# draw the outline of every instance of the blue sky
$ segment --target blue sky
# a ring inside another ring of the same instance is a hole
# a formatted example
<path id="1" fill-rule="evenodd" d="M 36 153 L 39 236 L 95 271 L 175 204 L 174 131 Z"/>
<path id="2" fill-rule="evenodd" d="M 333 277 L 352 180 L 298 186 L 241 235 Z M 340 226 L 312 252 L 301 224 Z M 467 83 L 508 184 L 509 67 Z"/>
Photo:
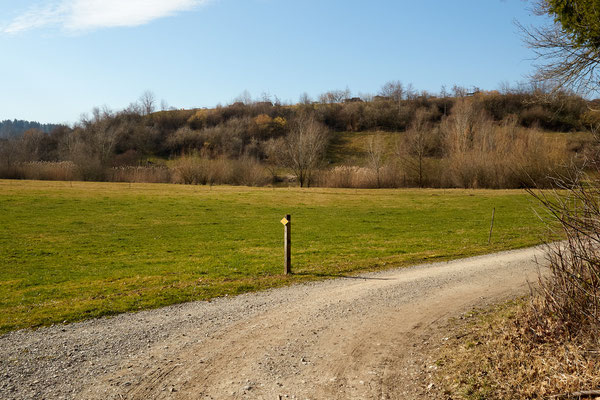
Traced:
<path id="1" fill-rule="evenodd" d="M 395 80 L 413 84 L 416 89 L 438 92 L 442 85 L 460 85 L 494 89 L 503 81 L 512 83 L 523 80 L 533 69 L 532 53 L 522 44 L 513 20 L 532 25 L 544 22 L 528 11 L 529 3 L 523 0 L 302 0 L 0 0 L 0 74 L 1 78 L 0 120 L 17 118 L 45 122 L 72 123 L 95 106 L 107 106 L 113 109 L 124 108 L 148 89 L 171 106 L 182 108 L 210 106 L 229 103 L 246 89 L 256 99 L 263 93 L 277 96 L 283 101 L 296 102 L 303 91 L 314 97 L 327 90 L 348 88 L 354 93 L 376 93 L 385 82 Z"/>

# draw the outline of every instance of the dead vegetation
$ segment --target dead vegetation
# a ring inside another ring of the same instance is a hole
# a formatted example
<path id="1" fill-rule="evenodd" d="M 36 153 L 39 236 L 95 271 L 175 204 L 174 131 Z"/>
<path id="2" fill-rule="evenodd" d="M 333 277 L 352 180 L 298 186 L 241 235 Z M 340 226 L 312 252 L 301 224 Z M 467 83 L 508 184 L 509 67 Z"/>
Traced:
<path id="1" fill-rule="evenodd" d="M 556 190 L 551 192 L 529 191 L 544 207 L 546 214 L 541 216 L 550 221 L 549 226 L 566 240 L 547 245 L 546 259 L 540 262 L 543 270 L 529 300 L 485 313 L 455 339 L 450 341 L 440 359 L 441 369 L 441 380 L 446 391 L 452 398 L 475 399 L 505 399 L 528 398 L 583 399 L 600 397 L 600 301 L 600 181 L 578 170 L 554 180 Z"/>
<path id="2" fill-rule="evenodd" d="M 307 101 L 294 105 L 246 101 L 212 109 L 178 110 L 152 112 L 147 94 L 136 104 L 117 112 L 105 108 L 97 109 L 72 127 L 60 126 L 48 134 L 31 129 L 18 138 L 0 139 L 0 177 L 15 179 L 50 179 L 207 184 L 260 185 L 287 182 L 301 186 L 323 186 L 364 188 L 435 187 L 482 188 L 518 188 L 531 186 L 547 187 L 551 184 L 547 178 L 563 165 L 580 162 L 586 157 L 598 153 L 598 146 L 589 139 L 598 129 L 597 115 L 588 111 L 588 101 L 567 92 L 544 96 L 538 89 L 505 89 L 501 92 L 478 92 L 469 97 L 457 87 L 452 98 L 445 92 L 438 97 L 425 93 L 420 95 L 396 81 L 383 87 L 381 96 L 363 99 L 347 99 L 346 91 L 335 91 L 323 96 L 320 103 Z M 72 163 L 72 171 L 68 172 L 60 162 Z"/>
<path id="3" fill-rule="evenodd" d="M 554 398 L 590 398 L 585 396 L 569 397 L 576 392 L 587 392 L 600 388 L 600 356 L 598 342 L 584 336 L 570 337 L 563 335 L 549 335 L 531 323 L 538 317 L 528 301 L 520 301 L 471 315 L 454 336 L 446 342 L 438 361 L 438 381 L 449 399 L 539 399 Z M 548 324 L 558 328 L 558 321 L 548 320 Z"/>

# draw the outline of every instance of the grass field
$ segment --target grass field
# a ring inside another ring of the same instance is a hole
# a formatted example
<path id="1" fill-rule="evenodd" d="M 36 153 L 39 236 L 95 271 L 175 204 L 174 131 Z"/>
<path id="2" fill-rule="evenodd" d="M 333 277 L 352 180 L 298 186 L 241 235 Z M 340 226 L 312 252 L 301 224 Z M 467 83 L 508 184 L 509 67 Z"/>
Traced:
<path id="1" fill-rule="evenodd" d="M 171 185 L 20 181 L 0 181 L 0 332 L 77 320 L 187 301 L 240 293 L 299 282 L 427 261 L 435 261 L 533 245 L 541 241 L 546 229 L 533 213 L 531 199 L 522 191 L 429 190 L 365 190 L 214 187 Z M 283 276 L 283 228 L 279 221 L 287 213 L 292 214 L 292 251 L 294 276 Z M 487 245 L 491 213 L 495 206 L 496 215 L 492 245 Z"/>

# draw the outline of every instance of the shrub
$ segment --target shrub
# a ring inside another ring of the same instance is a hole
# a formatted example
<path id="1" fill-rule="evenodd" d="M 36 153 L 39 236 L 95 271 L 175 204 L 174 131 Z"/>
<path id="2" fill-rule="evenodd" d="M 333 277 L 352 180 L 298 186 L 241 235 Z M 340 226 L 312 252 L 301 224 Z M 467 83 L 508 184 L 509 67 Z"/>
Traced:
<path id="1" fill-rule="evenodd" d="M 272 175 L 267 170 L 259 161 L 254 158 L 248 157 L 243 157 L 239 159 L 228 161 L 232 164 L 230 182 L 231 184 L 247 186 L 265 186 L 273 181 Z"/>
<path id="2" fill-rule="evenodd" d="M 375 177 L 371 169 L 357 166 L 338 166 L 326 171 L 322 171 L 319 175 L 319 186 L 338 188 L 365 188 L 374 187 L 373 182 L 375 181 Z"/>
<path id="3" fill-rule="evenodd" d="M 221 183 L 223 176 L 228 174 L 224 171 L 222 159 L 221 162 L 193 155 L 194 156 L 184 156 L 175 161 L 172 168 L 174 173 L 174 180 L 176 183 L 191 184 L 200 184 L 204 185 L 209 184 Z"/>
<path id="4" fill-rule="evenodd" d="M 596 340 L 600 339 L 600 234 L 600 180 L 584 175 L 581 171 L 577 170 L 554 181 L 556 189 L 550 195 L 540 191 L 536 192 L 530 191 L 533 196 L 540 201 L 553 221 L 558 223 L 559 234 L 567 239 L 565 241 L 549 244 L 547 248 L 547 260 L 549 264 L 549 274 L 547 278 L 540 277 L 539 301 L 532 303 L 531 323 L 535 328 L 532 332 L 541 340 L 554 339 L 565 334 L 571 337 L 584 336 Z"/>
<path id="5" fill-rule="evenodd" d="M 401 175 L 399 171 L 394 165 L 386 164 L 379 170 L 379 181 L 376 173 L 372 168 L 368 168 L 355 166 L 338 166 L 328 170 L 319 172 L 318 185 L 323 187 L 344 188 L 396 188 L 401 187 L 402 183 Z"/>
<path id="6" fill-rule="evenodd" d="M 184 156 L 174 162 L 172 168 L 173 179 L 174 183 L 211 185 L 214 184 L 227 184 L 253 186 L 258 186 L 265 185 L 272 181 L 272 177 L 264 167 L 255 159 L 248 157 L 244 157 L 231 160 L 224 157 L 213 159 L 196 155 Z"/>
<path id="7" fill-rule="evenodd" d="M 548 273 L 540 274 L 539 285 L 528 302 L 496 309 L 481 316 L 479 324 L 465 326 L 469 331 L 450 339 L 441 353 L 439 376 L 448 398 L 466 398 L 523 399 L 528 398 L 581 399 L 596 398 L 600 381 L 600 247 L 600 181 L 584 174 L 576 167 L 568 173 L 554 180 L 554 191 L 530 191 L 548 213 L 547 217 L 555 234 L 552 238 L 562 237 L 566 240 L 548 244 L 543 267 Z"/>
<path id="8" fill-rule="evenodd" d="M 472 102 L 464 100 L 456 103 L 451 116 L 445 119 L 441 126 L 445 139 L 445 180 L 455 187 L 472 188 L 512 188 L 529 187 L 533 185 L 547 187 L 551 182 L 549 177 L 568 161 L 565 146 L 554 138 L 546 136 L 537 130 L 519 128 L 516 116 L 509 116 L 499 125 L 494 123 L 485 112 L 475 106 Z"/>

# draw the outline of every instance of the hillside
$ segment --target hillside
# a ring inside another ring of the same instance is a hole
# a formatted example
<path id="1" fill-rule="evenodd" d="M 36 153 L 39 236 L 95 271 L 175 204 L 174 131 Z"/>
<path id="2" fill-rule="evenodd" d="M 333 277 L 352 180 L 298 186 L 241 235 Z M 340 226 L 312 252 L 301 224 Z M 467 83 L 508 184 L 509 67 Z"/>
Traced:
<path id="1" fill-rule="evenodd" d="M 478 92 L 469 96 L 457 91 L 455 96 L 412 95 L 400 97 L 344 98 L 322 95 L 321 101 L 287 105 L 265 101 L 238 102 L 209 109 L 175 110 L 154 112 L 135 104 L 119 112 L 96 109 L 91 118 L 83 119 L 73 127 L 56 126 L 48 135 L 37 129 L 21 138 L 0 142 L 0 153 L 6 161 L 0 167 L 0 178 L 61 179 L 253 185 L 292 184 L 338 187 L 404 187 L 408 186 L 513 188 L 531 185 L 546 186 L 551 171 L 562 164 L 587 162 L 597 154 L 593 135 L 600 126 L 600 116 L 593 109 L 593 102 L 569 93 L 550 94 L 532 91 Z"/>

